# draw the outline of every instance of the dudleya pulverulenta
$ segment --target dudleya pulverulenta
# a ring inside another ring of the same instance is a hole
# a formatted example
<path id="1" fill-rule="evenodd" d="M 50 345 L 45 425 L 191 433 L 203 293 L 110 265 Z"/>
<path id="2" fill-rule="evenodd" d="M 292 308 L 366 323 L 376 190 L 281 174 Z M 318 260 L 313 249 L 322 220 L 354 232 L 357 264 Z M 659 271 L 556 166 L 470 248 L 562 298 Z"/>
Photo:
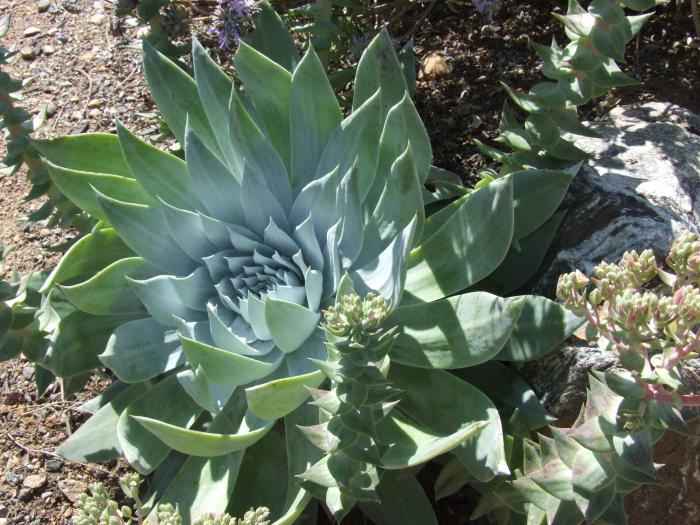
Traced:
<path id="1" fill-rule="evenodd" d="M 304 400 L 327 379 L 322 367 L 329 357 L 320 313 L 349 293 L 381 295 L 396 333 L 387 380 L 407 393 L 377 428 L 390 449 L 380 462 L 386 471 L 414 466 L 452 450 L 481 480 L 504 471 L 503 437 L 497 412 L 485 394 L 444 369 L 478 365 L 498 355 L 510 360 L 521 345 L 552 346 L 569 332 L 562 310 L 546 299 L 523 297 L 505 299 L 483 292 L 462 293 L 500 266 L 516 234 L 523 236 L 540 226 L 554 210 L 538 210 L 514 226 L 513 176 L 509 175 L 463 196 L 426 219 L 425 206 L 436 198 L 422 187 L 432 169 L 429 138 L 411 100 L 389 35 L 383 30 L 366 49 L 358 65 L 351 111 L 345 118 L 313 48 L 299 60 L 291 38 L 240 46 L 233 62 L 243 87 L 235 86 L 196 41 L 193 47 L 194 78 L 146 44 L 143 64 L 156 104 L 184 151 L 185 160 L 149 145 L 118 124 L 117 135 L 96 134 L 61 138 L 36 144 L 48 163 L 52 179 L 70 199 L 101 222 L 68 251 L 46 283 L 48 316 L 58 324 L 42 365 L 61 376 L 77 377 L 95 368 L 108 367 L 119 380 L 105 397 L 90 407 L 96 414 L 61 447 L 59 453 L 78 461 L 98 461 L 123 455 L 139 472 L 152 473 L 160 501 L 179 504 L 186 522 L 205 512 L 241 512 L 258 503 L 270 508 L 274 523 L 291 523 L 303 513 L 310 498 L 296 477 L 318 461 L 321 454 L 296 427 L 317 425 L 325 415 Z M 345 489 L 339 481 L 325 478 L 316 490 L 332 506 Z M 537 320 L 553 318 L 546 336 L 517 329 L 520 317 L 526 326 Z"/>

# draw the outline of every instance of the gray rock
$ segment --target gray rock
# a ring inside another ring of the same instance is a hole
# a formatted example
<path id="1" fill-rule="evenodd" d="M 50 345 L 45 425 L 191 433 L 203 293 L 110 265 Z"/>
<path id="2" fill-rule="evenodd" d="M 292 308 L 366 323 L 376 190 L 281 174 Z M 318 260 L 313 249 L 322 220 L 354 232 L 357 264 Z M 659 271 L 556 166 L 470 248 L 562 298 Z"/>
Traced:
<path id="1" fill-rule="evenodd" d="M 35 367 L 31 365 L 25 365 L 22 370 L 22 374 L 27 380 L 31 380 L 34 375 L 35 371 Z"/>
<path id="2" fill-rule="evenodd" d="M 80 494 L 87 491 L 88 487 L 85 483 L 76 480 L 68 479 L 64 479 L 57 482 L 60 491 L 71 503 L 76 503 Z"/>
<path id="3" fill-rule="evenodd" d="M 51 4 L 50 0 L 39 0 L 38 4 L 37 5 L 37 10 L 40 14 L 41 13 L 48 11 L 51 5 Z"/>
<path id="4" fill-rule="evenodd" d="M 47 459 L 44 464 L 44 469 L 48 472 L 56 472 L 61 470 L 63 463 L 62 459 L 55 458 L 53 459 Z"/>
<path id="5" fill-rule="evenodd" d="M 553 297 L 558 276 L 577 268 L 588 274 L 600 261 L 617 262 L 625 250 L 652 248 L 660 259 L 667 254 L 671 240 L 685 228 L 698 233 L 700 226 L 700 117 L 673 104 L 653 102 L 640 105 L 618 107 L 611 111 L 607 120 L 590 124 L 604 139 L 577 138 L 576 144 L 594 156 L 591 162 L 582 168 L 573 183 L 564 205 L 569 211 L 553 243 L 549 260 L 542 266 L 549 269 L 535 281 L 534 292 Z"/>

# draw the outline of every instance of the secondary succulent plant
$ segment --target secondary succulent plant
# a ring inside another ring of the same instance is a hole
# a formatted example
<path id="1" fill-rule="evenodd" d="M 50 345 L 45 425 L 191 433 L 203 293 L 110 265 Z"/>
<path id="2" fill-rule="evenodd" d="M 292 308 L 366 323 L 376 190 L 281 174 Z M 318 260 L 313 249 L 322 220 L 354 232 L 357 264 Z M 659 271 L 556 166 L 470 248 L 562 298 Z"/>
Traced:
<path id="1" fill-rule="evenodd" d="M 426 205 L 443 197 L 441 191 L 427 192 L 422 182 L 445 176 L 432 167 L 429 139 L 412 103 L 389 35 L 382 31 L 365 50 L 358 67 L 351 113 L 344 118 L 320 61 L 312 48 L 296 64 L 285 54 L 241 43 L 233 61 L 243 86 L 234 85 L 195 41 L 193 48 L 194 79 L 146 43 L 143 64 L 154 97 L 165 120 L 184 149 L 186 161 L 148 145 L 119 124 L 117 135 L 91 134 L 37 142 L 54 181 L 77 205 L 101 221 L 67 252 L 45 284 L 46 306 L 59 319 L 42 366 L 67 377 L 106 366 L 120 380 L 91 408 L 95 415 L 58 450 L 68 458 L 94 462 L 123 455 L 142 474 L 155 471 L 153 489 L 161 503 L 178 504 L 185 524 L 207 511 L 240 514 L 253 503 L 268 506 L 274 523 L 291 523 L 304 513 L 311 496 L 297 478 L 323 457 L 298 428 L 323 423 L 324 414 L 304 401 L 330 374 L 338 385 L 338 375 L 329 371 L 339 344 L 335 320 L 326 319 L 327 334 L 320 327 L 322 309 L 343 309 L 343 298 L 353 290 L 359 295 L 375 294 L 395 334 L 386 381 L 402 392 L 400 403 L 376 425 L 384 444 L 392 444 L 380 463 L 387 473 L 375 488 L 382 505 L 360 503 L 365 512 L 389 512 L 392 523 L 405 514 L 395 489 L 399 485 L 428 516 L 433 514 L 420 486 L 410 474 L 392 474 L 450 451 L 482 480 L 505 470 L 500 420 L 488 397 L 447 369 L 461 369 L 493 359 L 522 360 L 548 351 L 577 327 L 578 319 L 547 299 L 527 296 L 505 299 L 475 289 L 500 264 L 511 245 L 547 221 L 561 200 L 572 175 L 552 172 L 518 172 L 475 190 L 460 189 L 462 196 L 426 218 Z M 336 487 L 345 481 L 339 472 Z"/>
<path id="2" fill-rule="evenodd" d="M 586 159 L 586 153 L 575 146 L 566 134 L 597 137 L 596 133 L 578 121 L 577 108 L 617 87 L 636 85 L 637 81 L 623 73 L 616 62 L 624 62 L 625 48 L 653 13 L 631 16 L 627 16 L 625 9 L 640 12 L 664 3 L 666 0 L 631 0 L 627 1 L 593 0 L 585 10 L 577 0 L 569 0 L 567 15 L 552 14 L 564 27 L 570 43 L 561 47 L 554 38 L 549 47 L 532 42 L 532 47 L 542 60 L 542 72 L 550 81 L 536 84 L 527 94 L 501 83 L 512 102 L 528 116 L 522 124 L 506 101 L 502 113 L 498 140 L 515 152 L 509 154 L 476 141 L 476 145 L 486 154 L 501 164 L 500 173 L 506 173 L 526 167 L 562 167 Z M 483 176 L 496 176 L 486 171 Z"/>
<path id="3" fill-rule="evenodd" d="M 687 392 L 682 380 L 683 361 L 695 358 L 700 320 L 698 305 L 700 278 L 700 240 L 697 234 L 684 231 L 673 243 L 666 261 L 669 270 L 661 269 L 651 250 L 626 252 L 617 265 L 604 262 L 594 268 L 591 278 L 578 271 L 560 277 L 556 294 L 566 307 L 588 321 L 580 330 L 589 341 L 617 355 L 620 364 L 609 371 L 592 373 L 586 400 L 577 419 L 570 428 L 549 427 L 548 435 L 537 434 L 537 441 L 530 440 L 530 432 L 513 432 L 521 438 L 514 442 L 509 462 L 514 475 L 482 487 L 483 497 L 472 518 L 476 518 L 488 512 L 494 512 L 504 524 L 526 519 L 528 523 L 574 525 L 584 523 L 626 524 L 623 497 L 644 484 L 661 484 L 651 447 L 669 429 L 686 436 L 694 436 L 687 423 L 699 415 L 700 395 Z"/>
<path id="4" fill-rule="evenodd" d="M 31 192 L 26 196 L 26 200 L 48 197 L 42 206 L 28 216 L 28 220 L 33 221 L 49 219 L 51 223 L 82 228 L 86 227 L 85 217 L 80 214 L 80 210 L 62 195 L 51 182 L 45 168 L 39 159 L 38 154 L 30 144 L 30 134 L 40 128 L 46 117 L 46 108 L 34 116 L 24 109 L 17 106 L 16 94 L 23 88 L 25 82 L 13 78 L 1 68 L 17 53 L 0 46 L 0 128 L 6 141 L 7 150 L 4 158 L 0 158 L 0 177 L 16 173 L 24 165 L 27 169 L 28 178 L 32 185 Z M 7 13 L 0 20 L 0 39 L 2 39 L 10 28 L 11 14 Z"/>
<path id="5" fill-rule="evenodd" d="M 127 474 L 119 479 L 119 484 L 125 497 L 134 501 L 133 506 L 124 505 L 120 507 L 118 503 L 110 495 L 102 483 L 96 483 L 91 485 L 88 492 L 79 495 L 76 503 L 77 511 L 71 521 L 72 525 L 182 525 L 182 518 L 178 508 L 170 504 L 159 505 L 154 513 L 147 519 L 143 504 L 138 496 L 141 479 L 138 474 Z M 245 511 L 242 518 L 236 518 L 226 513 L 218 515 L 209 514 L 195 521 L 193 525 L 269 525 L 269 509 L 262 507 Z"/>
<path id="6" fill-rule="evenodd" d="M 6 272 L 4 257 L 6 252 L 0 239 L 0 361 L 12 359 L 21 355 L 33 362 L 41 361 L 45 356 L 48 340 L 41 321 L 37 317 L 42 301 L 42 297 L 38 290 L 41 286 L 46 275 L 37 273 L 22 277 L 15 271 L 7 279 L 3 277 Z M 53 374 L 43 367 L 35 366 L 35 377 L 39 394 L 42 394 L 54 379 Z"/>

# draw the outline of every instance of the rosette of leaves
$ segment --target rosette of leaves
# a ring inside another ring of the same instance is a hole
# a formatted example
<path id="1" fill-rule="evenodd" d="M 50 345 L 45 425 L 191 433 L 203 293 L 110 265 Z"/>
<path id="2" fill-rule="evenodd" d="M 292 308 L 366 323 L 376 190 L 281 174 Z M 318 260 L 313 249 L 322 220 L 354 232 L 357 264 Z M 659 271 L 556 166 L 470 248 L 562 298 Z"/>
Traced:
<path id="1" fill-rule="evenodd" d="M 631 16 L 627 16 L 625 9 L 640 12 L 664 3 L 664 0 L 632 0 L 620 2 L 608 0 L 593 0 L 585 10 L 577 0 L 569 0 L 567 15 L 552 14 L 564 27 L 570 43 L 561 47 L 554 38 L 549 47 L 531 42 L 533 48 L 542 61 L 542 73 L 550 80 L 535 85 L 527 94 L 501 83 L 513 104 L 528 115 L 522 124 L 506 101 L 502 112 L 498 141 L 509 147 L 514 153 L 506 153 L 476 140 L 476 145 L 481 151 L 501 164 L 500 173 L 507 173 L 526 167 L 562 167 L 587 159 L 587 154 L 574 145 L 566 134 L 598 138 L 597 133 L 580 123 L 577 114 L 577 108 L 617 87 L 637 85 L 637 81 L 623 73 L 616 62 L 625 62 L 625 48 L 653 13 Z M 486 178 L 498 175 L 488 170 L 482 173 Z"/>
<path id="2" fill-rule="evenodd" d="M 29 215 L 27 220 L 38 221 L 51 217 L 50 224 L 59 224 L 69 226 L 83 227 L 85 219 L 78 208 L 62 195 L 52 183 L 36 152 L 30 143 L 29 135 L 42 125 L 46 116 L 45 109 L 33 117 L 29 112 L 15 104 L 15 97 L 24 85 L 23 81 L 11 77 L 1 69 L 16 52 L 11 52 L 0 45 L 0 127 L 6 140 L 7 150 L 5 157 L 0 160 L 0 177 L 16 173 L 25 164 L 27 168 L 29 180 L 32 184 L 32 189 L 25 199 L 30 201 L 47 195 L 48 199 L 40 208 Z M 4 37 L 10 27 L 11 16 L 8 12 L 0 21 L 0 39 Z"/>
<path id="3" fill-rule="evenodd" d="M 106 366 L 119 380 L 88 409 L 95 415 L 58 450 L 68 459 L 97 462 L 123 455 L 139 472 L 154 473 L 152 488 L 160 502 L 178 504 L 186 523 L 204 512 L 228 511 L 239 515 L 252 504 L 268 506 L 274 523 L 291 523 L 305 512 L 311 497 L 296 478 L 322 456 L 297 427 L 321 423 L 318 407 L 306 404 L 308 389 L 321 386 L 326 377 L 317 365 L 328 361 L 326 337 L 320 326 L 321 312 L 349 290 L 379 295 L 389 304 L 391 326 L 397 326 L 388 380 L 403 392 L 400 403 L 383 421 L 384 442 L 392 444 L 392 454 L 382 462 L 389 471 L 376 488 L 382 505 L 369 502 L 361 508 L 388 521 L 435 519 L 425 494 L 410 473 L 394 474 L 450 451 L 480 479 L 489 480 L 506 469 L 500 418 L 488 397 L 451 371 L 493 360 L 525 360 L 551 350 L 577 326 L 579 320 L 545 298 L 524 296 L 504 299 L 474 288 L 500 265 L 512 243 L 545 223 L 560 203 L 571 176 L 549 172 L 515 173 L 474 191 L 461 188 L 462 195 L 428 217 L 425 210 L 444 194 L 422 188 L 432 169 L 429 138 L 412 103 L 389 35 L 382 31 L 367 48 L 358 65 L 351 113 L 344 117 L 313 48 L 298 63 L 276 62 L 274 53 L 242 43 L 233 61 L 243 86 L 234 85 L 195 41 L 193 51 L 194 79 L 146 43 L 144 47 L 144 69 L 159 110 L 184 148 L 185 160 L 149 146 L 119 124 L 117 135 L 89 134 L 38 142 L 53 181 L 79 206 L 101 222 L 67 252 L 45 284 L 46 306 L 60 318 L 42 365 L 59 375 L 72 377 Z M 401 502 L 410 493 L 412 507 Z"/>

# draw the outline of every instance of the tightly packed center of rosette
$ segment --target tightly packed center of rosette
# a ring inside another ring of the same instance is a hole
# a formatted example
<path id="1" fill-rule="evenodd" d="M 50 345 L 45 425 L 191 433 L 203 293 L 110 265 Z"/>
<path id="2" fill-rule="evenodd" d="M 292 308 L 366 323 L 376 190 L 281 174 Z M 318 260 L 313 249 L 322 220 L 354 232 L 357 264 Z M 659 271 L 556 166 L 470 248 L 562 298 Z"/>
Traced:
<path id="1" fill-rule="evenodd" d="M 207 308 L 213 337 L 218 346 L 222 346 L 221 336 L 215 328 L 225 329 L 224 335 L 230 334 L 258 351 L 270 350 L 274 345 L 273 334 L 269 325 L 275 322 L 270 311 L 283 304 L 290 309 L 289 303 L 303 307 L 302 311 L 319 312 L 323 282 L 321 269 L 313 263 L 322 263 L 322 254 L 312 228 L 296 228 L 292 234 L 287 234 L 271 218 L 262 238 L 246 228 L 228 225 L 232 246 L 203 259 L 217 293 L 208 301 Z M 268 305 L 266 314 L 266 302 L 273 299 L 274 305 Z"/>

